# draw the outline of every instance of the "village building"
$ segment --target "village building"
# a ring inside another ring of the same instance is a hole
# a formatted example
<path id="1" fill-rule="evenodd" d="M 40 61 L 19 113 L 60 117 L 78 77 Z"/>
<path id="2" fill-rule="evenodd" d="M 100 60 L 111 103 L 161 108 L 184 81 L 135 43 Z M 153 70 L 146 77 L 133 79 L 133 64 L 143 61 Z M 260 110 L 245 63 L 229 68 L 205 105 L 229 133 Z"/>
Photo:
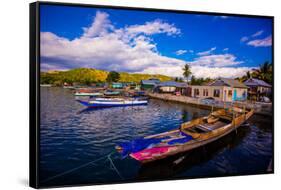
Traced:
<path id="1" fill-rule="evenodd" d="M 180 95 L 187 95 L 188 87 L 187 83 L 181 82 L 169 81 L 165 81 L 167 82 L 161 82 L 157 84 L 153 90 L 154 92 L 161 93 L 168 93 Z"/>
<path id="2" fill-rule="evenodd" d="M 258 100 L 262 97 L 267 96 L 265 97 L 270 97 L 272 92 L 272 86 L 264 81 L 262 80 L 257 79 L 253 78 L 251 78 L 247 80 L 243 83 L 248 87 L 248 91 L 249 97 L 251 100 Z"/>
<path id="3" fill-rule="evenodd" d="M 243 101 L 247 100 L 247 86 L 234 79 L 222 78 L 220 78 L 208 84 L 204 85 L 192 85 L 191 88 L 191 92 L 190 96 L 196 98 L 203 99 L 208 98 L 212 98 L 218 101 L 228 102 L 239 101 Z"/>
<path id="4" fill-rule="evenodd" d="M 111 87 L 115 89 L 122 89 L 123 88 L 123 84 L 121 83 L 115 82 L 111 84 Z"/>
<path id="5" fill-rule="evenodd" d="M 141 90 L 153 90 L 156 85 L 160 83 L 160 80 L 156 78 L 151 78 L 147 80 L 141 80 Z"/>

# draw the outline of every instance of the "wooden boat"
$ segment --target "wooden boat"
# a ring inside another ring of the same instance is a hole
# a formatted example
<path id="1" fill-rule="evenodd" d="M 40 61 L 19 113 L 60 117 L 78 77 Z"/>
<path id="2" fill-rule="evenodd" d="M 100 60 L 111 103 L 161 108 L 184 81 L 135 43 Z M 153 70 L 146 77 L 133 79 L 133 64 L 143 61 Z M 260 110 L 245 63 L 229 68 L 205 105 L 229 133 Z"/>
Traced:
<path id="1" fill-rule="evenodd" d="M 85 106 L 92 108 L 96 108 L 113 107 L 128 106 L 132 106 L 147 105 L 148 101 L 148 100 L 139 99 L 135 98 L 95 98 L 95 99 L 87 101 L 81 100 L 76 100 L 80 103 Z"/>
<path id="2" fill-rule="evenodd" d="M 104 94 L 102 93 L 101 93 L 99 89 L 95 88 L 79 88 L 81 89 L 77 89 L 74 95 L 77 96 L 95 96 L 93 97 L 101 96 Z"/>
<path id="3" fill-rule="evenodd" d="M 40 87 L 52 87 L 52 85 L 50 84 L 40 84 Z"/>
<path id="4" fill-rule="evenodd" d="M 97 92 L 77 92 L 73 95 L 78 96 L 101 96 L 104 94 Z"/>
<path id="5" fill-rule="evenodd" d="M 251 117 L 253 114 L 253 109 L 249 110 L 248 110 L 235 107 L 227 109 L 221 109 L 216 111 L 205 117 L 198 118 L 182 124 L 179 129 L 175 129 L 170 131 L 158 134 L 145 137 L 130 144 L 124 144 L 116 146 L 117 151 L 121 153 L 125 150 L 129 156 L 138 161 L 142 163 L 150 162 L 165 158 L 179 153 L 184 152 L 203 146 L 216 140 L 230 133 L 235 130 Z"/>
<path id="6" fill-rule="evenodd" d="M 121 94 L 121 92 L 119 91 L 106 91 L 105 90 L 104 95 L 109 96 L 117 96 Z"/>
<path id="7" fill-rule="evenodd" d="M 76 88 L 73 86 L 63 86 L 64 89 L 71 89 L 72 90 Z"/>

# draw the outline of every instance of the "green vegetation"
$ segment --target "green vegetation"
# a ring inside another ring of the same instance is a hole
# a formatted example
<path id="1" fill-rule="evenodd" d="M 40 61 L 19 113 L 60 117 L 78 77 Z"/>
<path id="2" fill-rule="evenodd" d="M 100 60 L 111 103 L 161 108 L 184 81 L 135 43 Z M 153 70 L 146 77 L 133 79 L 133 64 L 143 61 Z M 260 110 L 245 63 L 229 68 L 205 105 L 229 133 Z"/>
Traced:
<path id="1" fill-rule="evenodd" d="M 106 81 L 110 83 L 113 82 L 118 82 L 120 78 L 120 74 L 119 73 L 115 71 L 113 71 L 109 72 L 109 74 L 107 76 Z"/>
<path id="2" fill-rule="evenodd" d="M 255 78 L 257 78 L 269 83 L 272 84 L 273 76 L 272 78 L 273 68 L 272 63 L 269 63 L 268 61 L 263 64 L 262 63 L 258 69 L 254 69 L 252 73 L 252 77 Z"/>
<path id="3" fill-rule="evenodd" d="M 135 74 L 137 73 L 132 74 L 123 72 L 121 73 L 120 74 L 120 78 L 119 82 L 133 82 L 138 83 L 142 80 L 147 80 L 151 78 L 157 78 L 161 81 L 167 81 L 172 80 L 172 78 L 168 76 L 162 75 L 157 75 L 159 74 L 154 75 L 146 74 Z"/>
<path id="4" fill-rule="evenodd" d="M 174 81 L 177 82 L 183 82 L 183 79 L 179 77 L 175 77 Z"/>
<path id="5" fill-rule="evenodd" d="M 259 68 L 257 69 L 253 69 L 252 71 L 248 71 L 243 77 L 237 79 L 241 82 L 243 82 L 252 77 L 253 78 L 259 79 L 264 81 L 270 84 L 272 84 L 273 77 L 272 76 L 273 69 L 272 67 L 272 63 L 269 63 L 267 60 L 265 63 L 261 64 Z"/>
<path id="6" fill-rule="evenodd" d="M 66 83 L 73 85 L 75 83 L 80 84 L 84 84 L 88 85 L 93 83 L 97 83 L 106 82 L 107 77 L 108 78 L 109 73 L 110 72 L 101 70 L 86 68 L 76 68 L 78 69 L 74 69 L 66 71 L 57 71 L 41 72 L 40 79 L 40 83 L 43 84 L 51 84 L 56 86 L 60 86 Z M 171 80 L 171 77 L 166 76 L 162 75 L 137 74 L 133 74 L 122 72 L 118 74 L 120 75 L 120 77 L 117 82 L 134 82 L 139 83 L 141 79 L 142 80 L 146 80 L 150 78 L 157 78 L 161 80 L 162 81 L 166 81 Z"/>
<path id="7" fill-rule="evenodd" d="M 185 64 L 184 68 L 183 66 L 183 75 L 187 80 L 188 78 L 191 74 L 191 79 L 189 83 L 191 85 L 202 85 L 208 83 L 212 81 L 210 78 L 196 78 L 193 74 L 192 76 L 191 68 L 188 64 Z M 176 77 L 175 81 L 179 81 L 178 77 L 177 79 Z"/>
<path id="8" fill-rule="evenodd" d="M 192 74 L 190 84 L 193 85 L 202 85 L 208 83 L 212 81 L 212 79 L 208 78 L 197 78 L 193 75 Z"/>
<path id="9" fill-rule="evenodd" d="M 190 69 L 190 66 L 187 64 L 186 63 L 183 69 L 183 75 L 187 80 L 188 78 L 192 73 Z"/>

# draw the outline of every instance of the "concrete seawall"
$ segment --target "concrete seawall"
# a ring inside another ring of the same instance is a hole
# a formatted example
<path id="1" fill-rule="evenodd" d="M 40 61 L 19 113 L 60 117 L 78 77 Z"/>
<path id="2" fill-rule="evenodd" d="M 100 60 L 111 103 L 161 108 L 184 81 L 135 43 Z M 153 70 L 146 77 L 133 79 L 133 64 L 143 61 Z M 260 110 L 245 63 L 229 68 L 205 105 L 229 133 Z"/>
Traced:
<path id="1" fill-rule="evenodd" d="M 191 106 L 197 107 L 199 108 L 212 110 L 210 109 L 214 109 L 213 110 L 230 107 L 233 105 L 230 103 L 217 102 L 214 104 L 208 104 L 201 101 L 200 100 L 200 99 L 184 96 L 178 96 L 169 94 L 149 93 L 148 92 L 148 96 L 151 98 L 160 99 L 166 101 L 170 101 L 187 104 Z M 272 104 L 255 103 L 245 102 L 247 103 L 241 102 L 235 102 L 235 105 L 242 107 L 245 106 L 249 109 L 252 108 L 255 110 L 255 114 L 258 114 L 268 116 L 272 116 Z"/>

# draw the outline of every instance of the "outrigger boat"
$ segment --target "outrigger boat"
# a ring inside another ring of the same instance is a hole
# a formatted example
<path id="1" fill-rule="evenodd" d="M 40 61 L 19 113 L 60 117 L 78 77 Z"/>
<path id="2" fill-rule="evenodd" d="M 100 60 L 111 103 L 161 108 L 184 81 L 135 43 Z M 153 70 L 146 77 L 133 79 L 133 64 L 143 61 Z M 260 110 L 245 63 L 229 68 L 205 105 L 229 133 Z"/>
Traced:
<path id="1" fill-rule="evenodd" d="M 134 159 L 142 163 L 146 163 L 154 161 L 161 159 L 180 153 L 184 152 L 203 146 L 216 140 L 234 131 L 245 122 L 253 115 L 254 111 L 253 109 L 243 109 L 236 107 L 226 109 L 222 109 L 212 112 L 210 115 L 192 120 L 184 123 L 177 129 L 155 135 L 147 136 L 143 138 L 134 140 L 128 143 L 121 143 L 115 147 L 117 151 L 121 153 L 124 157 L 128 155 Z"/>
<path id="2" fill-rule="evenodd" d="M 81 100 L 76 100 L 81 104 L 90 108 L 99 108 L 112 107 L 129 106 L 135 106 L 146 105 L 148 104 L 148 100 L 144 99 L 132 98 L 95 98 L 95 99 L 87 101 Z"/>

